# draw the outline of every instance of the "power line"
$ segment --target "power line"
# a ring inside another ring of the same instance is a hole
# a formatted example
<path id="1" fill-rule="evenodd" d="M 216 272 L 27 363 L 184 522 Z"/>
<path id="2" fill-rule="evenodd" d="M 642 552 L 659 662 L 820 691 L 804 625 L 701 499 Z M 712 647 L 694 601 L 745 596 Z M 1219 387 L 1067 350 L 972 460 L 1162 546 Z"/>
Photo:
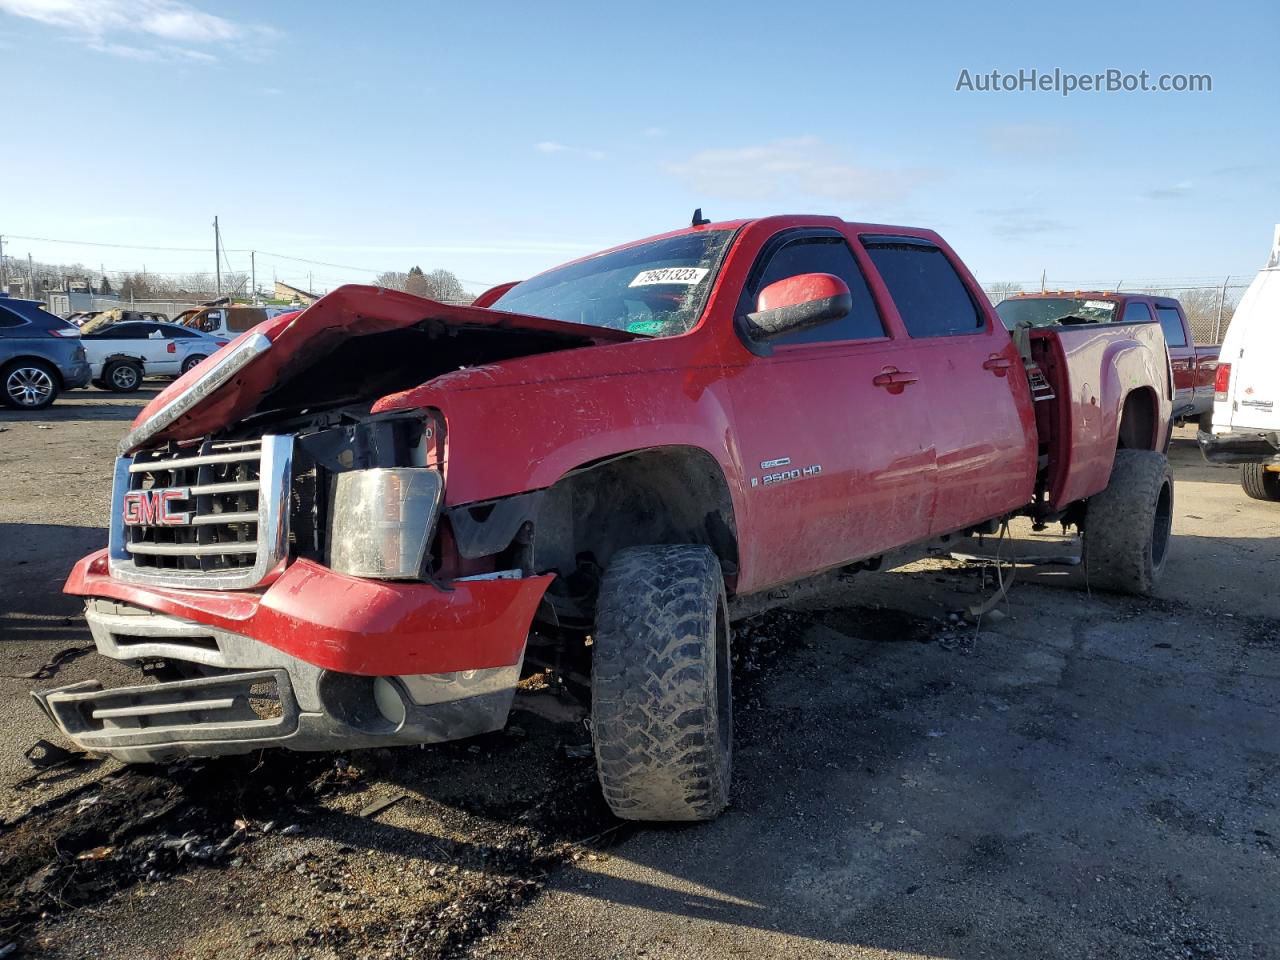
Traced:
<path id="1" fill-rule="evenodd" d="M 146 251 L 207 253 L 207 248 L 193 247 L 157 246 L 125 244 L 6 234 L 7 238 L 39 242 Z M 224 260 L 227 252 L 246 253 L 255 252 L 260 255 L 288 261 L 352 271 L 378 274 L 385 271 L 380 269 L 318 260 L 281 254 L 254 248 L 227 248 L 223 245 L 222 249 Z M 462 278 L 458 278 L 460 282 L 480 286 L 494 286 L 494 282 Z"/>

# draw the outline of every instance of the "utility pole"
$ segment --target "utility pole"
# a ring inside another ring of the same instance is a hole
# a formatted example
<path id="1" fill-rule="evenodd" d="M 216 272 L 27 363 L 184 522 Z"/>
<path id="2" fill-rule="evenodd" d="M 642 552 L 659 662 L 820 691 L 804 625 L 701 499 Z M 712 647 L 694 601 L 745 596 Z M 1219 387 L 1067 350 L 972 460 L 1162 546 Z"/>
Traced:
<path id="1" fill-rule="evenodd" d="M 1041 288 L 1041 293 L 1046 292 L 1046 288 L 1047 270 L 1042 271 Z"/>
<path id="2" fill-rule="evenodd" d="M 313 272 L 309 271 L 308 276 L 308 293 L 311 293 L 313 285 L 312 273 Z"/>
<path id="3" fill-rule="evenodd" d="M 218 218 L 216 215 L 213 223 L 215 234 L 215 264 L 216 286 L 216 296 L 219 300 L 222 294 L 221 277 L 220 235 L 218 222 Z"/>
<path id="4" fill-rule="evenodd" d="M 30 299 L 36 299 L 35 292 L 35 280 L 32 254 L 28 253 L 28 275 L 29 291 L 28 295 Z"/>
<path id="5" fill-rule="evenodd" d="M 256 251 L 251 251 L 251 277 L 253 301 L 255 305 L 258 303 L 258 292 L 256 284 Z"/>
<path id="6" fill-rule="evenodd" d="M 3 249 L 3 236 L 0 234 L 0 293 L 8 293 L 7 278 L 7 273 Z"/>

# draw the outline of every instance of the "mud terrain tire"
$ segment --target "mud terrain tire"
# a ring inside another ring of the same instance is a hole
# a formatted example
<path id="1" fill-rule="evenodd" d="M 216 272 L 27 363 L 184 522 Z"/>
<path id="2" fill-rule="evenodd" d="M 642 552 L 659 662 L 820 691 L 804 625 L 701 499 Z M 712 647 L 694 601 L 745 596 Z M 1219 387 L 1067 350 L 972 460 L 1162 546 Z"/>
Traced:
<path id="1" fill-rule="evenodd" d="M 1149 595 L 1163 572 L 1170 544 L 1173 509 L 1173 481 L 1167 458 L 1159 452 L 1121 449 L 1116 454 L 1108 487 L 1088 500 L 1085 521 L 1084 555 L 1088 584 L 1107 590 L 1143 596 Z"/>
<path id="2" fill-rule="evenodd" d="M 1241 485 L 1245 493 L 1252 499 L 1274 502 L 1280 501 L 1280 473 L 1266 470 L 1263 464 L 1255 463 L 1246 463 L 1241 466 Z"/>
<path id="3" fill-rule="evenodd" d="M 730 634 L 721 566 L 708 547 L 693 545 L 630 547 L 615 554 L 602 580 L 592 650 L 592 725 L 598 774 L 606 800 L 615 815 L 623 819 L 653 821 L 694 821 L 714 819 L 728 804 L 732 754 Z"/>

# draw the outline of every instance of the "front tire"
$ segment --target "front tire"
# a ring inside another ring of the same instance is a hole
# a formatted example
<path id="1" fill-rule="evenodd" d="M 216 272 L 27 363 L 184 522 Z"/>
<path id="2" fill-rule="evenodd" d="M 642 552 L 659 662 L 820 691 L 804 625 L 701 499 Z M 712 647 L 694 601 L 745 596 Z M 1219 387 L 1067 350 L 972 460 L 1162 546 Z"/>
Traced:
<path id="1" fill-rule="evenodd" d="M 1280 501 L 1280 473 L 1266 470 L 1263 464 L 1257 463 L 1246 463 L 1241 466 L 1241 484 L 1244 491 L 1249 497 L 1258 500 L 1275 502 Z"/>
<path id="2" fill-rule="evenodd" d="M 1150 594 L 1163 573 L 1170 545 L 1173 508 L 1173 480 L 1166 456 L 1154 451 L 1119 449 L 1116 453 L 1108 487 L 1088 500 L 1085 518 L 1084 559 L 1089 585 L 1117 592 L 1145 596 Z"/>
<path id="3" fill-rule="evenodd" d="M 614 814 L 623 819 L 653 821 L 698 821 L 714 819 L 728 804 L 732 759 L 732 716 L 730 634 L 722 573 L 718 559 L 708 547 L 696 545 L 634 547 L 617 552 L 602 579 L 592 651 L 592 724 L 598 773 L 604 796 Z"/>
<path id="4" fill-rule="evenodd" d="M 142 368 L 137 362 L 126 360 L 118 360 L 108 363 L 104 369 L 102 378 L 110 391 L 124 393 L 133 392 L 139 389 L 142 383 L 144 373 Z"/>
<path id="5" fill-rule="evenodd" d="M 6 367 L 0 380 L 4 390 L 0 397 L 7 406 L 30 411 L 45 409 L 53 403 L 58 394 L 59 381 L 57 371 L 50 365 L 40 360 L 21 360 Z"/>

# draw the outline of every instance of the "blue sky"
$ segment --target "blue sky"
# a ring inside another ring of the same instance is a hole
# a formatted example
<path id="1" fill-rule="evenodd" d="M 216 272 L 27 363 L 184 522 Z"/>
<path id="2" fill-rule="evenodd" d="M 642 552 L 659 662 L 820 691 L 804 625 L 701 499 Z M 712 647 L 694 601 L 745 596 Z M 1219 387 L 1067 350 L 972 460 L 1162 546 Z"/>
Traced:
<path id="1" fill-rule="evenodd" d="M 310 267 L 262 256 L 258 273 L 324 287 L 414 265 L 449 268 L 474 287 L 521 277 L 594 249 L 683 225 L 696 205 L 716 219 L 796 211 L 931 226 L 943 232 L 982 280 L 1069 281 L 1207 277 L 1257 270 L 1280 215 L 1276 90 L 1280 5 L 1268 3 L 990 4 L 977 14 L 956 3 L 734 4 L 186 2 L 176 0 L 0 0 L 0 56 L 9 91 L 0 234 L 175 247 L 208 246 L 213 215 L 221 217 L 227 244 L 364 268 Z M 1107 70 L 1211 74 L 1210 93 L 956 93 L 959 74 L 1056 68 L 1081 74 Z M 6 253 L 160 271 L 211 270 L 212 254 L 94 248 L 9 239 Z M 18 133 L 14 118 L 26 111 L 34 132 Z M 232 267 L 248 269 L 248 255 L 231 254 Z"/>

